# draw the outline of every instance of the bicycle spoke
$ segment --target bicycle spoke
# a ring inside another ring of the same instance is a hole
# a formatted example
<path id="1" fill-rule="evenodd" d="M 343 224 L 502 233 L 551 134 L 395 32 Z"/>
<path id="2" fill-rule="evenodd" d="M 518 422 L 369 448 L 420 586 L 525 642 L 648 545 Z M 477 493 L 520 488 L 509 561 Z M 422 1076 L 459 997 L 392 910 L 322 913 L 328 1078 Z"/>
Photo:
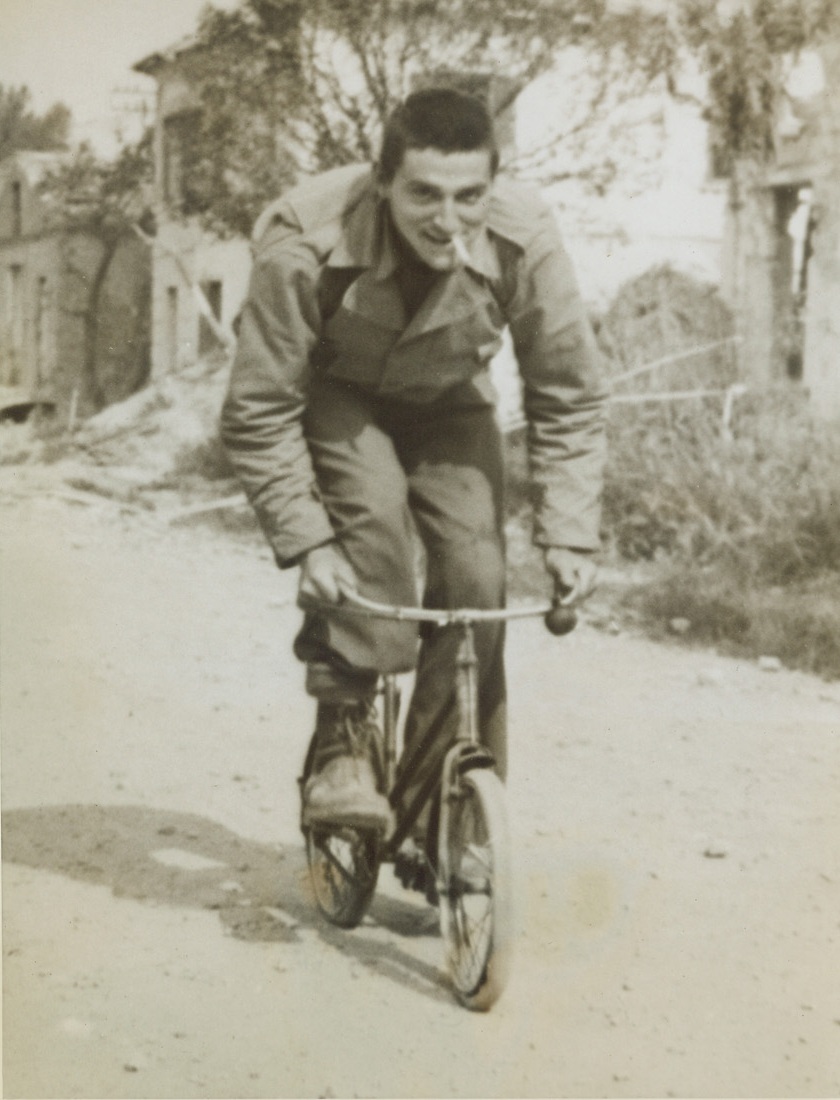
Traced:
<path id="1" fill-rule="evenodd" d="M 467 846 L 466 853 L 470 858 L 475 859 L 481 864 L 489 875 L 492 871 L 492 856 L 487 847 L 486 841 L 480 847 L 475 844 L 471 844 Z"/>
<path id="2" fill-rule="evenodd" d="M 341 876 L 348 882 L 354 885 L 359 886 L 363 886 L 365 881 L 363 878 L 354 876 L 343 864 L 333 851 L 329 843 L 319 839 L 316 843 L 318 848 L 327 859 L 331 867 L 338 871 Z M 354 866 L 356 861 L 353 860 Z"/>
<path id="3" fill-rule="evenodd" d="M 490 1007 L 504 988 L 509 968 L 511 930 L 508 844 L 502 787 L 496 774 L 478 770 L 464 777 L 462 795 L 453 805 L 446 838 L 449 851 L 447 879 L 440 903 L 447 908 L 442 924 L 446 939 L 453 982 L 461 1000 L 469 1007 L 482 1010 Z"/>
<path id="4" fill-rule="evenodd" d="M 474 974 L 476 979 L 481 975 L 475 973 L 483 964 L 483 960 L 479 956 L 479 952 L 486 954 L 485 944 L 489 941 L 492 931 L 491 911 L 489 906 L 485 906 L 483 913 L 479 919 L 471 917 L 463 903 L 459 907 L 461 914 L 461 925 L 464 942 L 469 952 L 469 960 L 472 965 L 469 968 L 469 973 Z"/>
<path id="5" fill-rule="evenodd" d="M 377 838 L 349 829 L 334 832 L 324 828 L 308 833 L 307 849 L 312 882 L 317 903 L 324 916 L 333 923 L 346 928 L 355 927 L 362 917 L 375 889 L 380 859 Z"/>

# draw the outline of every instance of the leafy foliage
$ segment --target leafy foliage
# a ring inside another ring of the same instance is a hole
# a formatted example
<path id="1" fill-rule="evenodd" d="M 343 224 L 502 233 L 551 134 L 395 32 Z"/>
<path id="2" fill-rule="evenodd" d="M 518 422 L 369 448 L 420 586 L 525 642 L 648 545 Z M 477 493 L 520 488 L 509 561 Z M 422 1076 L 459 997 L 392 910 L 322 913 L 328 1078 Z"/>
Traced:
<path id="1" fill-rule="evenodd" d="M 767 586 L 805 580 L 840 562 L 840 437 L 829 429 L 819 430 L 790 394 L 740 399 L 730 435 L 723 431 L 719 399 L 692 406 L 613 408 L 611 428 L 611 455 L 605 500 L 607 523 L 616 547 L 625 557 L 651 559 L 667 554 L 701 565 L 722 565 L 739 576 Z"/>
<path id="2" fill-rule="evenodd" d="M 699 61 L 708 81 L 707 115 L 715 136 L 718 170 L 723 174 L 730 174 L 735 161 L 741 157 L 764 161 L 773 152 L 773 128 L 781 100 L 785 93 L 785 58 L 840 32 L 840 7 L 835 0 L 756 0 L 727 15 L 715 0 L 681 0 L 674 23 L 678 38 L 674 56 L 679 55 L 679 45 L 684 45 Z"/>
<path id="3" fill-rule="evenodd" d="M 294 99 L 299 78 L 297 30 L 302 4 L 250 0 L 231 12 L 207 7 L 201 18 L 196 35 L 196 45 L 181 61 L 188 79 L 197 94 L 196 110 L 184 118 L 179 140 L 183 159 L 180 213 L 185 216 L 201 215 L 209 226 L 222 234 L 233 232 L 247 235 L 259 210 L 295 177 L 296 169 L 290 157 L 287 127 L 290 103 Z"/>
<path id="4" fill-rule="evenodd" d="M 154 231 L 151 201 L 153 175 L 150 132 L 135 145 L 124 147 L 114 161 L 101 160 L 86 146 L 79 147 L 71 158 L 44 178 L 38 190 L 62 228 L 65 270 L 76 276 L 78 306 L 70 311 L 81 317 L 84 335 L 82 376 L 84 404 L 95 410 L 126 395 L 145 381 L 148 371 L 147 331 L 148 308 L 137 312 L 134 343 L 138 351 L 115 363 L 112 353 L 125 334 L 117 331 L 112 341 L 106 338 L 115 325 L 125 324 L 116 311 L 106 309 L 106 281 L 112 261 L 127 237 L 134 243 L 138 230 L 141 236 Z M 95 262 L 76 260 L 77 244 L 93 240 L 97 248 Z"/>
<path id="5" fill-rule="evenodd" d="M 715 645 L 731 653 L 749 657 L 774 656 L 789 667 L 802 669 L 832 679 L 840 679 L 840 606 L 837 601 L 838 579 L 836 571 L 826 571 L 811 580 L 773 587 L 745 583 L 737 576 L 720 570 L 698 567 L 683 561 L 663 576 L 625 597 L 625 602 L 640 612 L 655 634 L 663 634 L 663 624 L 680 618 L 690 625 L 685 639 L 690 642 Z"/>
<path id="6" fill-rule="evenodd" d="M 71 120 L 70 109 L 63 104 L 55 103 L 44 115 L 38 115 L 29 108 L 31 96 L 27 87 L 6 87 L 0 83 L 0 161 L 20 150 L 48 151 L 66 148 Z"/>
<path id="7" fill-rule="evenodd" d="M 734 334 L 734 321 L 717 288 L 666 264 L 653 267 L 623 284 L 607 310 L 597 320 L 597 335 L 617 396 L 648 390 L 667 391 L 725 387 L 736 382 L 736 365 L 729 340 Z"/>
<path id="8" fill-rule="evenodd" d="M 295 0 L 244 0 L 235 10 L 205 9 L 191 46 L 178 57 L 197 93 L 195 111 L 182 117 L 183 183 L 179 213 L 199 216 L 218 233 L 248 233 L 260 209 L 301 174 L 375 157 L 384 118 L 410 88 L 431 78 L 463 83 L 475 90 L 490 76 L 496 77 L 490 108 L 501 115 L 524 87 L 555 71 L 566 75 L 583 59 L 585 72 L 570 89 L 558 118 L 548 120 L 538 145 L 519 150 L 512 167 L 543 185 L 583 181 L 583 198 L 601 195 L 620 180 L 620 162 L 627 163 L 632 125 L 626 108 L 662 76 L 676 93 L 687 54 L 696 60 L 706 79 L 705 108 L 714 133 L 718 171 L 727 175 L 738 157 L 766 158 L 772 150 L 774 120 L 784 91 L 785 57 L 840 29 L 840 7 L 835 0 L 752 0 L 733 11 L 714 0 L 674 0 L 666 16 L 641 6 L 616 10 L 604 0 Z"/>
<path id="9" fill-rule="evenodd" d="M 147 233 L 153 230 L 151 195 L 153 175 L 151 132 L 147 133 L 138 143 L 124 147 L 113 161 L 102 160 L 86 145 L 79 146 L 71 158 L 48 174 L 40 185 L 39 191 L 65 227 L 87 232 L 107 241 L 133 231 L 137 225 Z"/>
<path id="10" fill-rule="evenodd" d="M 687 641 L 714 644 L 747 656 L 774 655 L 791 666 L 840 679 L 840 431 L 835 423 L 813 421 L 801 394 L 793 389 L 741 397 L 728 432 L 723 426 L 720 399 L 669 406 L 612 407 L 610 421 L 610 456 L 606 479 L 604 530 L 607 544 L 619 559 L 652 563 L 643 583 L 630 589 L 622 598 L 654 633 L 663 633 L 674 618 L 688 623 Z"/>
<path id="11" fill-rule="evenodd" d="M 247 233 L 259 210 L 299 173 L 375 158 L 384 119 L 409 89 L 433 77 L 478 91 L 491 75 L 499 74 L 489 106 L 499 115 L 510 106 L 521 88 L 552 67 L 561 48 L 578 45 L 598 60 L 587 93 L 592 112 L 604 105 L 607 87 L 618 73 L 630 73 L 644 85 L 661 67 L 662 25 L 658 17 L 613 15 L 603 0 L 557 0 L 551 4 L 527 0 L 371 0 L 363 4 L 341 0 L 247 0 L 234 11 L 205 10 L 197 31 L 195 45 L 181 61 L 198 90 L 200 109 L 191 121 L 185 155 L 183 214 L 200 214 L 215 228 Z M 571 128 L 579 130 L 587 114 L 579 105 Z"/>

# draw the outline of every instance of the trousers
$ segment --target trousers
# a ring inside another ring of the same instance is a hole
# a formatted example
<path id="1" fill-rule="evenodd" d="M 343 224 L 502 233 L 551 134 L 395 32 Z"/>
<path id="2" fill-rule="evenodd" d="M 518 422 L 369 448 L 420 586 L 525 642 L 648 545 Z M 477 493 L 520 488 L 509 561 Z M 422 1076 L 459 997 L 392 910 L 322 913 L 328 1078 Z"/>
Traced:
<path id="1" fill-rule="evenodd" d="M 303 423 L 319 490 L 340 545 L 354 569 L 361 595 L 379 602 L 432 608 L 471 607 L 489 609 L 505 606 L 504 471 L 502 439 L 491 405 L 467 383 L 424 405 L 379 397 L 346 383 L 318 376 L 311 385 Z M 416 790 L 456 731 L 455 661 L 458 641 L 457 628 L 368 618 L 338 611 L 334 614 L 307 613 L 294 645 L 297 658 L 329 668 L 341 683 L 371 684 L 376 675 L 416 670 L 414 688 L 404 724 L 404 761 L 429 737 L 429 749 L 408 793 Z M 478 666 L 478 709 L 482 741 L 493 755 L 503 779 L 507 768 L 506 703 L 503 624 L 481 623 L 474 627 Z"/>

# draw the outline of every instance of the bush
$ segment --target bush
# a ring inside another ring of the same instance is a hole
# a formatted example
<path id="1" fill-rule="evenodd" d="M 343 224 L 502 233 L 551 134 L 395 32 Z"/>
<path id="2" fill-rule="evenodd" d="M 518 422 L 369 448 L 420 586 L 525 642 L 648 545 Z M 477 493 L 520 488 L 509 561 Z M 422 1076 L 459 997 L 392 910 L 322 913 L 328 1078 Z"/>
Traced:
<path id="1" fill-rule="evenodd" d="M 622 558 L 661 562 L 662 572 L 634 601 L 653 621 L 681 617 L 692 622 L 691 636 L 704 641 L 731 643 L 746 651 L 776 655 L 799 667 L 840 677 L 840 426 L 812 422 L 800 392 L 792 389 L 770 394 L 750 395 L 737 402 L 730 427 L 723 426 L 720 400 L 649 406 L 612 406 L 610 449 L 605 491 L 605 540 Z"/>
<path id="2" fill-rule="evenodd" d="M 715 645 L 727 652 L 754 658 L 763 655 L 776 657 L 790 667 L 798 668 L 830 678 L 840 678 L 840 621 L 839 574 L 827 571 L 810 581 L 775 587 L 745 586 L 735 577 L 714 569 L 701 570 L 684 562 L 644 587 L 638 587 L 625 597 L 627 603 L 640 612 L 655 634 L 664 635 L 667 624 L 677 618 L 690 623 L 687 641 Z"/>
<path id="3" fill-rule="evenodd" d="M 605 492 L 605 520 L 609 539 L 623 556 L 633 559 L 654 559 L 665 554 L 684 558 L 700 565 L 715 563 L 769 586 L 812 577 L 825 568 L 840 568 L 840 427 L 814 424 L 800 399 L 791 391 L 782 395 L 744 397 L 737 406 L 729 432 L 722 425 L 719 401 L 666 406 L 613 407 L 611 412 L 610 449 Z"/>
<path id="4" fill-rule="evenodd" d="M 724 387 L 736 381 L 736 359 L 728 339 L 734 335 L 733 320 L 716 287 L 666 265 L 656 266 L 622 285 L 603 317 L 593 319 L 609 376 L 622 388 L 627 384 L 622 375 L 645 368 L 631 378 L 633 392 L 694 388 L 699 384 L 708 387 Z"/>

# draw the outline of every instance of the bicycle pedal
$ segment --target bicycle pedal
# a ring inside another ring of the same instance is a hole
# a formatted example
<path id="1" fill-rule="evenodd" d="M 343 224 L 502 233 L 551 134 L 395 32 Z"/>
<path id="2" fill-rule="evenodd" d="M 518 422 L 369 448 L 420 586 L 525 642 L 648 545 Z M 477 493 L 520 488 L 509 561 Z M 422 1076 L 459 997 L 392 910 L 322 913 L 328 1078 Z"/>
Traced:
<path id="1" fill-rule="evenodd" d="M 404 888 L 418 893 L 424 894 L 429 904 L 437 906 L 438 902 L 438 896 L 435 873 L 424 854 L 419 851 L 401 851 L 396 854 L 394 861 L 394 873 Z"/>
<path id="2" fill-rule="evenodd" d="M 407 889 L 420 890 L 424 889 L 425 875 L 425 869 L 424 862 L 418 854 L 412 853 L 398 852 L 395 857 L 394 864 L 394 872 L 403 887 Z"/>

